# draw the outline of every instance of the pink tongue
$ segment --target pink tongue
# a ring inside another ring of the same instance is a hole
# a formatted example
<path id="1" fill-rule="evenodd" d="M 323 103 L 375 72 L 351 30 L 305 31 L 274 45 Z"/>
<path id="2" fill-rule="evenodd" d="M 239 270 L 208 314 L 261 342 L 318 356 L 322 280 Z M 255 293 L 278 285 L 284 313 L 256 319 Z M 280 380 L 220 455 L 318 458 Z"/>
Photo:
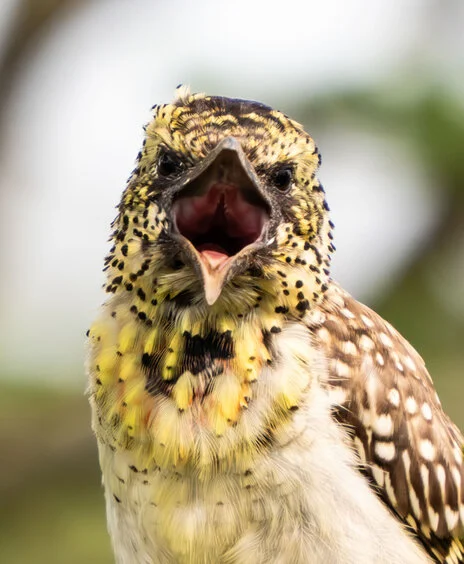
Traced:
<path id="1" fill-rule="evenodd" d="M 229 257 L 224 249 L 218 245 L 208 243 L 208 244 L 201 245 L 197 248 L 202 258 L 208 263 L 208 265 L 211 269 L 215 269 L 225 262 L 226 262 Z"/>

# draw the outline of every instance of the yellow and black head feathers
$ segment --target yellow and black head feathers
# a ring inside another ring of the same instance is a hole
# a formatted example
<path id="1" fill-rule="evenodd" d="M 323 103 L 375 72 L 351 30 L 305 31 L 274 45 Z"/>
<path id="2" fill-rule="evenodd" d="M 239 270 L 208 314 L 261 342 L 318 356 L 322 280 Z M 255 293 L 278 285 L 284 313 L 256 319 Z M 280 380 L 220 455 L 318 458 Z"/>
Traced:
<path id="1" fill-rule="evenodd" d="M 160 288 L 159 302 L 166 299 L 205 300 L 210 306 L 223 299 L 229 308 L 246 305 L 277 280 L 282 287 L 282 307 L 301 314 L 320 298 L 326 287 L 332 245 L 328 209 L 323 190 L 315 175 L 320 161 L 314 142 L 301 126 L 281 113 L 257 102 L 194 94 L 182 90 L 175 102 L 153 107 L 153 119 L 146 128 L 146 137 L 119 207 L 120 212 L 114 223 L 114 246 L 107 260 L 110 272 L 107 290 L 114 293 L 135 287 L 135 282 L 149 273 Z M 310 275 L 312 281 L 307 291 L 293 292 L 281 285 L 288 270 L 298 274 L 297 281 Z M 236 283 L 244 292 L 237 292 Z"/>

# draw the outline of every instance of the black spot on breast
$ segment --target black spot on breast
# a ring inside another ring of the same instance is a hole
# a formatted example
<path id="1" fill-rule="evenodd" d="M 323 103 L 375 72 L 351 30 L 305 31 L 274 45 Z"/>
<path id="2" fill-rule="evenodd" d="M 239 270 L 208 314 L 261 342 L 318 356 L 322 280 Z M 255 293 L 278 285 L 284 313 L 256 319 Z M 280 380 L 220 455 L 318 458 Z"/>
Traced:
<path id="1" fill-rule="evenodd" d="M 205 336 L 196 335 L 192 336 L 188 331 L 184 333 L 185 342 L 184 349 L 184 357 L 183 370 L 190 370 L 193 374 L 197 374 L 211 366 L 215 360 L 227 360 L 234 357 L 234 346 L 231 331 L 220 333 L 215 331 L 211 331 Z"/>
<path id="2" fill-rule="evenodd" d="M 266 429 L 257 437 L 256 442 L 260 449 L 265 450 L 269 449 L 272 447 L 275 440 L 274 434 L 272 430 L 270 429 Z"/>
<path id="3" fill-rule="evenodd" d="M 171 380 L 163 380 L 161 373 L 160 366 L 162 358 L 162 354 L 152 354 L 144 353 L 142 356 L 142 363 L 147 375 L 147 380 L 145 388 L 148 393 L 155 396 L 160 395 L 169 396 L 173 386 L 177 380 L 178 376 L 177 373 Z"/>
<path id="4" fill-rule="evenodd" d="M 171 297 L 170 301 L 175 303 L 177 306 L 182 307 L 186 307 L 191 306 L 192 302 L 194 299 L 195 295 L 192 291 L 188 290 L 184 290 L 172 298 Z"/>

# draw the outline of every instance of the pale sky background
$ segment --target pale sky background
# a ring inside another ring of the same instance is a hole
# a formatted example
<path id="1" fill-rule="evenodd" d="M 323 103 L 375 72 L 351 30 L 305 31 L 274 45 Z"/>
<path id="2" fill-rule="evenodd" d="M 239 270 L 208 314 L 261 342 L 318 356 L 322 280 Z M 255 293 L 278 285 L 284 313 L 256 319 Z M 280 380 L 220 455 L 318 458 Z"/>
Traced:
<path id="1" fill-rule="evenodd" d="M 0 281 L 2 377 L 24 377 L 83 386 L 82 366 L 84 334 L 104 296 L 100 289 L 103 258 L 108 248 L 109 225 L 141 141 L 142 128 L 154 103 L 170 100 L 178 83 L 190 84 L 193 90 L 236 97 L 256 99 L 290 113 L 291 105 L 323 92 L 397 81 L 401 97 L 409 94 L 401 88 L 401 78 L 413 70 L 454 87 L 458 96 L 464 94 L 464 3 L 423 0 L 392 0 L 380 3 L 367 0 L 314 2 L 310 1 L 180 1 L 109 0 L 82 3 L 80 8 L 51 23 L 46 33 L 31 46 L 18 73 L 8 103 L 0 156 L 1 250 L 4 267 Z M 336 226 L 334 276 L 360 299 L 369 300 L 382 291 L 434 227 L 441 209 L 432 192 L 420 188 L 431 181 L 408 154 L 401 140 L 341 124 L 316 138 L 323 156 L 322 177 Z M 0 56 L 15 10 L 16 0 L 3 0 L 0 9 Z"/>

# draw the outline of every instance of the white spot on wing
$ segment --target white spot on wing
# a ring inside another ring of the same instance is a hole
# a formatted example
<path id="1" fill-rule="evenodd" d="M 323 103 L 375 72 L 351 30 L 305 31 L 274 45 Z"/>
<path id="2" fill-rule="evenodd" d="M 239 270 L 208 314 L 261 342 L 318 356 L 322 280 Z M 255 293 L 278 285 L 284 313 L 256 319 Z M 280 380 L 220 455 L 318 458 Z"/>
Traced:
<path id="1" fill-rule="evenodd" d="M 463 457 L 461 449 L 457 444 L 455 444 L 453 449 L 453 453 L 457 464 L 460 465 L 462 464 L 462 459 Z"/>
<path id="2" fill-rule="evenodd" d="M 388 393 L 388 399 L 391 404 L 395 407 L 398 407 L 400 403 L 400 396 L 399 392 L 396 388 L 392 388 Z"/>
<path id="3" fill-rule="evenodd" d="M 376 354 L 376 361 L 380 366 L 384 366 L 385 362 L 383 357 L 378 351 Z"/>
<path id="4" fill-rule="evenodd" d="M 381 442 L 377 441 L 374 446 L 375 452 L 379 458 L 389 462 L 393 460 L 395 456 L 395 446 L 393 442 Z"/>
<path id="5" fill-rule="evenodd" d="M 359 340 L 359 345 L 361 349 L 367 352 L 371 351 L 375 348 L 375 344 L 373 340 L 371 339 L 366 335 L 362 335 L 360 339 Z"/>
<path id="6" fill-rule="evenodd" d="M 433 510 L 433 509 L 429 504 L 428 509 L 429 521 L 432 529 L 436 532 L 438 528 L 439 518 L 439 514 Z"/>
<path id="7" fill-rule="evenodd" d="M 333 387 L 330 391 L 330 399 L 332 404 L 335 405 L 342 405 L 346 400 L 347 394 L 345 390 L 339 386 L 335 386 L 337 387 Z"/>
<path id="8" fill-rule="evenodd" d="M 351 341 L 344 341 L 341 347 L 342 352 L 349 355 L 356 355 L 358 352 L 356 345 Z"/>
<path id="9" fill-rule="evenodd" d="M 360 414 L 360 418 L 363 425 L 366 429 L 369 429 L 372 425 L 372 419 L 370 410 L 361 408 Z"/>
<path id="10" fill-rule="evenodd" d="M 390 334 L 394 335 L 396 332 L 392 325 L 388 322 L 384 320 L 385 326 L 390 333 Z"/>
<path id="11" fill-rule="evenodd" d="M 383 469 L 378 466 L 374 464 L 371 468 L 373 476 L 378 485 L 382 487 L 384 486 L 385 472 Z"/>
<path id="12" fill-rule="evenodd" d="M 360 315 L 361 319 L 366 326 L 370 328 L 374 327 L 374 322 L 365 315 L 363 314 Z"/>
<path id="13" fill-rule="evenodd" d="M 390 501 L 395 508 L 397 505 L 397 501 L 393 486 L 392 485 L 391 481 L 390 476 L 389 474 L 386 474 L 385 479 L 385 486 L 386 492 Z"/>
<path id="14" fill-rule="evenodd" d="M 420 470 L 423 486 L 424 495 L 425 499 L 428 499 L 429 495 L 429 471 L 426 465 L 425 464 L 421 464 Z"/>
<path id="15" fill-rule="evenodd" d="M 410 486 L 409 489 L 409 497 L 412 510 L 416 518 L 419 519 L 421 518 L 422 512 L 421 512 L 419 500 L 412 486 Z"/>
<path id="16" fill-rule="evenodd" d="M 336 373 L 339 377 L 346 378 L 350 376 L 350 369 L 349 365 L 339 360 L 338 359 L 335 363 L 335 369 Z"/>
<path id="17" fill-rule="evenodd" d="M 454 466 L 451 467 L 451 471 L 453 478 L 454 482 L 457 488 L 460 489 L 461 485 L 461 476 L 460 472 L 458 468 Z"/>
<path id="18" fill-rule="evenodd" d="M 448 528 L 451 531 L 456 525 L 459 519 L 459 514 L 457 511 L 453 511 L 449 505 L 445 505 L 445 517 Z"/>
<path id="19" fill-rule="evenodd" d="M 421 407 L 421 412 L 423 416 L 427 421 L 431 421 L 432 419 L 432 411 L 428 403 L 426 402 L 424 402 Z"/>
<path id="20" fill-rule="evenodd" d="M 349 319 L 354 319 L 355 317 L 355 315 L 347 308 L 343 308 L 342 310 L 341 308 L 341 313 L 346 317 Z"/>
<path id="21" fill-rule="evenodd" d="M 394 427 L 392 417 L 388 414 L 382 414 L 375 419 L 373 427 L 374 432 L 378 435 L 384 437 L 390 437 L 393 433 Z"/>
<path id="22" fill-rule="evenodd" d="M 370 373 L 369 373 L 366 379 L 365 385 L 366 391 L 371 398 L 374 398 L 378 388 L 378 380 L 374 373 L 372 372 Z"/>
<path id="23" fill-rule="evenodd" d="M 416 366 L 411 357 L 410 356 L 406 356 L 405 358 L 404 356 L 404 362 L 407 367 L 411 370 L 414 371 L 416 370 Z"/>
<path id="24" fill-rule="evenodd" d="M 445 470 L 442 464 L 437 464 L 435 468 L 437 479 L 438 480 L 443 500 L 445 499 L 445 495 L 446 475 Z"/>
<path id="25" fill-rule="evenodd" d="M 322 342 L 326 343 L 330 343 L 331 339 L 331 335 L 327 328 L 323 327 L 317 331 L 317 333 L 319 338 Z"/>
<path id="26" fill-rule="evenodd" d="M 419 451 L 421 455 L 425 460 L 432 461 L 435 459 L 435 448 L 431 441 L 427 439 L 424 439 L 419 442 Z"/>
<path id="27" fill-rule="evenodd" d="M 390 337 L 385 333 L 381 332 L 379 335 L 380 340 L 386 347 L 391 348 L 393 347 L 393 343 Z"/>
<path id="28" fill-rule="evenodd" d="M 404 467 L 405 467 L 405 473 L 409 480 L 410 462 L 410 458 L 409 454 L 407 450 L 405 450 L 402 455 Z"/>
<path id="29" fill-rule="evenodd" d="M 414 415 L 417 411 L 418 408 L 417 403 L 414 397 L 410 396 L 406 399 L 405 406 L 406 410 L 410 415 Z"/>

